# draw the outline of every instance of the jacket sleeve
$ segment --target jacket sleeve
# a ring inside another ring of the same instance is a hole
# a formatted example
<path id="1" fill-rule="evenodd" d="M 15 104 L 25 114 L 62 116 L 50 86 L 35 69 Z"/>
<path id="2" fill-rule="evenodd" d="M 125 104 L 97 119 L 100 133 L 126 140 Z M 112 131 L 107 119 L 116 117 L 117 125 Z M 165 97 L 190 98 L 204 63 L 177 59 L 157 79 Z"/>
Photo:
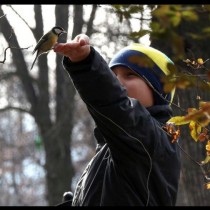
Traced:
<path id="1" fill-rule="evenodd" d="M 136 100 L 128 98 L 125 88 L 120 83 L 101 55 L 91 46 L 91 52 L 87 59 L 81 62 L 73 63 L 66 57 L 64 57 L 63 62 L 64 68 L 66 69 L 70 76 L 76 89 L 85 103 L 97 126 L 100 131 L 105 138 L 108 145 L 113 154 L 118 154 L 117 157 L 121 156 L 125 157 L 131 154 L 132 150 L 132 155 L 131 159 L 136 159 L 135 155 L 144 155 L 149 156 L 149 154 L 153 153 L 159 136 L 161 140 L 161 131 L 156 126 L 160 127 L 159 122 L 153 119 L 147 109 Z"/>

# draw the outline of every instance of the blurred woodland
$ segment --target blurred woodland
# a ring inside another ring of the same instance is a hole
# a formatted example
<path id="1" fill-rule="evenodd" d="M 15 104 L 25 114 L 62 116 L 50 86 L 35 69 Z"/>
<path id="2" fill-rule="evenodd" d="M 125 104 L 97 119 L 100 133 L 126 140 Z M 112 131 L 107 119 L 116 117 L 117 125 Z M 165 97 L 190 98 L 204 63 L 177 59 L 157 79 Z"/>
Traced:
<path id="1" fill-rule="evenodd" d="M 54 206 L 61 202 L 63 193 L 67 191 L 74 191 L 75 186 L 85 166 L 94 155 L 96 143 L 92 131 L 95 125 L 89 115 L 85 106 L 79 97 L 62 65 L 62 56 L 56 55 L 51 51 L 49 55 L 39 57 L 32 71 L 29 69 L 34 58 L 32 54 L 33 47 L 42 35 L 52 27 L 45 26 L 46 9 L 43 11 L 43 5 L 33 5 L 31 9 L 34 19 L 29 22 L 14 5 L 0 5 L 0 115 L 0 206 Z M 140 42 L 144 44 L 144 36 L 149 36 L 150 45 L 160 50 L 169 56 L 180 69 L 188 69 L 199 75 L 210 68 L 210 47 L 209 43 L 210 29 L 209 25 L 210 17 L 210 5 L 103 5 L 65 5 L 54 5 L 54 18 L 52 26 L 57 25 L 63 27 L 68 33 L 59 37 L 59 42 L 65 42 L 74 38 L 77 34 L 84 33 L 90 37 L 91 43 L 102 55 L 108 63 L 114 53 L 132 42 Z M 204 187 L 205 179 L 203 172 L 196 162 L 205 159 L 205 144 L 201 142 L 196 142 L 192 139 L 187 125 L 180 127 L 181 132 L 179 144 L 181 148 L 182 167 L 177 206 L 210 206 L 210 191 Z M 198 107 L 199 100 L 210 101 L 209 90 L 200 90 L 197 86 L 187 88 L 177 89 L 172 106 L 175 115 L 183 115 L 189 107 Z M 16 33 L 15 26 L 11 19 L 10 14 L 22 24 L 21 35 Z M 32 37 L 30 46 L 20 43 L 23 38 Z M 207 62 L 200 66 L 196 65 L 198 57 Z M 205 169 L 208 175 L 210 169 L 208 163 Z M 26 34 L 23 24 L 30 36 Z M 189 63 L 183 62 L 189 59 Z"/>

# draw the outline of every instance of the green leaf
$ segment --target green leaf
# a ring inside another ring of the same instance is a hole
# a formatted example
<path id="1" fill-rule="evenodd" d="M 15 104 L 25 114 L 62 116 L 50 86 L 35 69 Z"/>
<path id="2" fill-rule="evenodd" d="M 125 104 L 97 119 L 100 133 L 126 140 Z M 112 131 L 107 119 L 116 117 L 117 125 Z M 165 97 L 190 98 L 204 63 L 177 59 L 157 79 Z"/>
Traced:
<path id="1" fill-rule="evenodd" d="M 35 146 L 36 150 L 41 150 L 43 146 L 43 142 L 41 137 L 40 136 L 36 136 L 35 140 L 34 138 Z"/>
<path id="2" fill-rule="evenodd" d="M 189 10 L 184 10 L 183 12 L 182 10 L 182 15 L 183 19 L 187 20 L 188 21 L 198 21 L 199 19 L 198 15 L 193 11 Z"/>
<path id="3" fill-rule="evenodd" d="M 170 17 L 170 21 L 174 27 L 178 26 L 180 24 L 181 20 L 181 16 L 177 14 L 181 14 L 179 13 L 176 14 L 178 15 L 172 15 L 174 16 Z"/>
<path id="4" fill-rule="evenodd" d="M 151 31 L 149 30 L 141 30 L 137 32 L 133 32 L 129 35 L 133 38 L 138 38 L 142 37 L 147 34 L 151 33 Z"/>
<path id="5" fill-rule="evenodd" d="M 202 33 L 210 33 L 210 27 L 206 27 L 202 29 Z"/>

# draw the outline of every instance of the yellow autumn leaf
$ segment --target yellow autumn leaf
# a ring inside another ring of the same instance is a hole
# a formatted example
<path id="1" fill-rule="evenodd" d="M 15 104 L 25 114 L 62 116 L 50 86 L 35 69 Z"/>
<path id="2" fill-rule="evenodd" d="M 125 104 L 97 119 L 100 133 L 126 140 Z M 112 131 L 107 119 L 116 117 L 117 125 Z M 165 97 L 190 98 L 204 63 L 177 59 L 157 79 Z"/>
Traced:
<path id="1" fill-rule="evenodd" d="M 129 57 L 128 56 L 128 60 L 132 63 L 138 65 L 140 67 L 150 68 L 152 69 L 154 67 L 155 63 L 150 59 L 146 56 L 134 55 L 133 55 Z"/>
<path id="2" fill-rule="evenodd" d="M 206 190 L 207 188 L 209 191 L 210 187 L 210 182 L 207 183 L 206 182 L 204 186 Z"/>
<path id="3" fill-rule="evenodd" d="M 199 108 L 206 110 L 204 111 L 210 110 L 210 102 L 208 101 L 200 101 L 199 104 Z"/>
<path id="4" fill-rule="evenodd" d="M 181 79 L 183 80 L 178 80 L 176 83 L 176 87 L 180 89 L 186 89 L 189 85 L 190 87 L 190 83 L 191 84 L 189 80 L 187 80 Z"/>
<path id="5" fill-rule="evenodd" d="M 188 113 L 189 114 L 190 114 L 198 110 L 195 108 L 189 108 L 187 109 Z"/>
<path id="6" fill-rule="evenodd" d="M 177 116 L 170 118 L 167 123 L 174 123 L 176 125 L 182 125 L 187 124 L 191 121 L 190 120 L 186 120 L 185 117 L 186 116 Z"/>
<path id="7" fill-rule="evenodd" d="M 206 103 L 209 103 L 205 101 L 199 101 L 199 108 L 200 108 L 204 107 Z"/>
<path id="8" fill-rule="evenodd" d="M 197 142 L 198 140 L 199 135 L 201 132 L 202 127 L 194 121 L 190 121 L 189 127 L 190 129 L 190 134 L 193 139 Z"/>
<path id="9" fill-rule="evenodd" d="M 203 59 L 202 58 L 198 58 L 197 61 L 198 64 L 201 65 L 204 63 Z"/>
<path id="10" fill-rule="evenodd" d="M 165 83 L 163 89 L 165 93 L 169 93 L 170 92 L 174 89 L 175 85 L 175 84 L 171 82 L 172 83 Z"/>
<path id="11" fill-rule="evenodd" d="M 202 165 L 207 164 L 209 161 L 210 163 L 210 156 L 208 154 L 205 159 L 202 161 L 201 162 Z"/>
<path id="12" fill-rule="evenodd" d="M 208 140 L 206 147 L 207 152 L 210 152 L 210 140 Z"/>
<path id="13" fill-rule="evenodd" d="M 188 112 L 189 114 L 185 116 L 185 120 L 195 121 L 196 122 L 200 124 L 200 126 L 204 127 L 208 125 L 210 121 L 210 114 L 209 116 L 210 109 L 210 105 L 205 103 L 204 103 L 200 105 L 202 105 L 202 106 L 199 110 L 193 109 L 195 108 L 188 109 Z"/>

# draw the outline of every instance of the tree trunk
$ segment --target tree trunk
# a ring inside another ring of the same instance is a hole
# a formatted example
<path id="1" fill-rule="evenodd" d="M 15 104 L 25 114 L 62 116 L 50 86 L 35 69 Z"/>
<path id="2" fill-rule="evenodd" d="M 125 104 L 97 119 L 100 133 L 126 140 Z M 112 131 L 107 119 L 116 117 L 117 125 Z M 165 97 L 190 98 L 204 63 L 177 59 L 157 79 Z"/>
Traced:
<path id="1" fill-rule="evenodd" d="M 72 83 L 62 65 L 62 61 L 63 57 L 57 54 L 56 59 L 56 92 L 55 99 L 56 103 L 55 114 L 55 122 L 54 126 L 49 133 L 49 135 L 45 136 L 46 165 L 47 177 L 47 181 L 48 197 L 49 205 L 53 205 L 57 204 L 61 202 L 63 193 L 71 190 L 71 183 L 74 172 L 72 164 L 71 155 L 71 136 L 73 125 L 74 104 L 74 100 L 75 90 Z M 68 21 L 69 5 L 56 5 L 55 9 L 56 25 L 62 27 L 68 32 Z M 63 35 L 59 38 L 59 42 L 65 42 L 67 36 Z"/>

